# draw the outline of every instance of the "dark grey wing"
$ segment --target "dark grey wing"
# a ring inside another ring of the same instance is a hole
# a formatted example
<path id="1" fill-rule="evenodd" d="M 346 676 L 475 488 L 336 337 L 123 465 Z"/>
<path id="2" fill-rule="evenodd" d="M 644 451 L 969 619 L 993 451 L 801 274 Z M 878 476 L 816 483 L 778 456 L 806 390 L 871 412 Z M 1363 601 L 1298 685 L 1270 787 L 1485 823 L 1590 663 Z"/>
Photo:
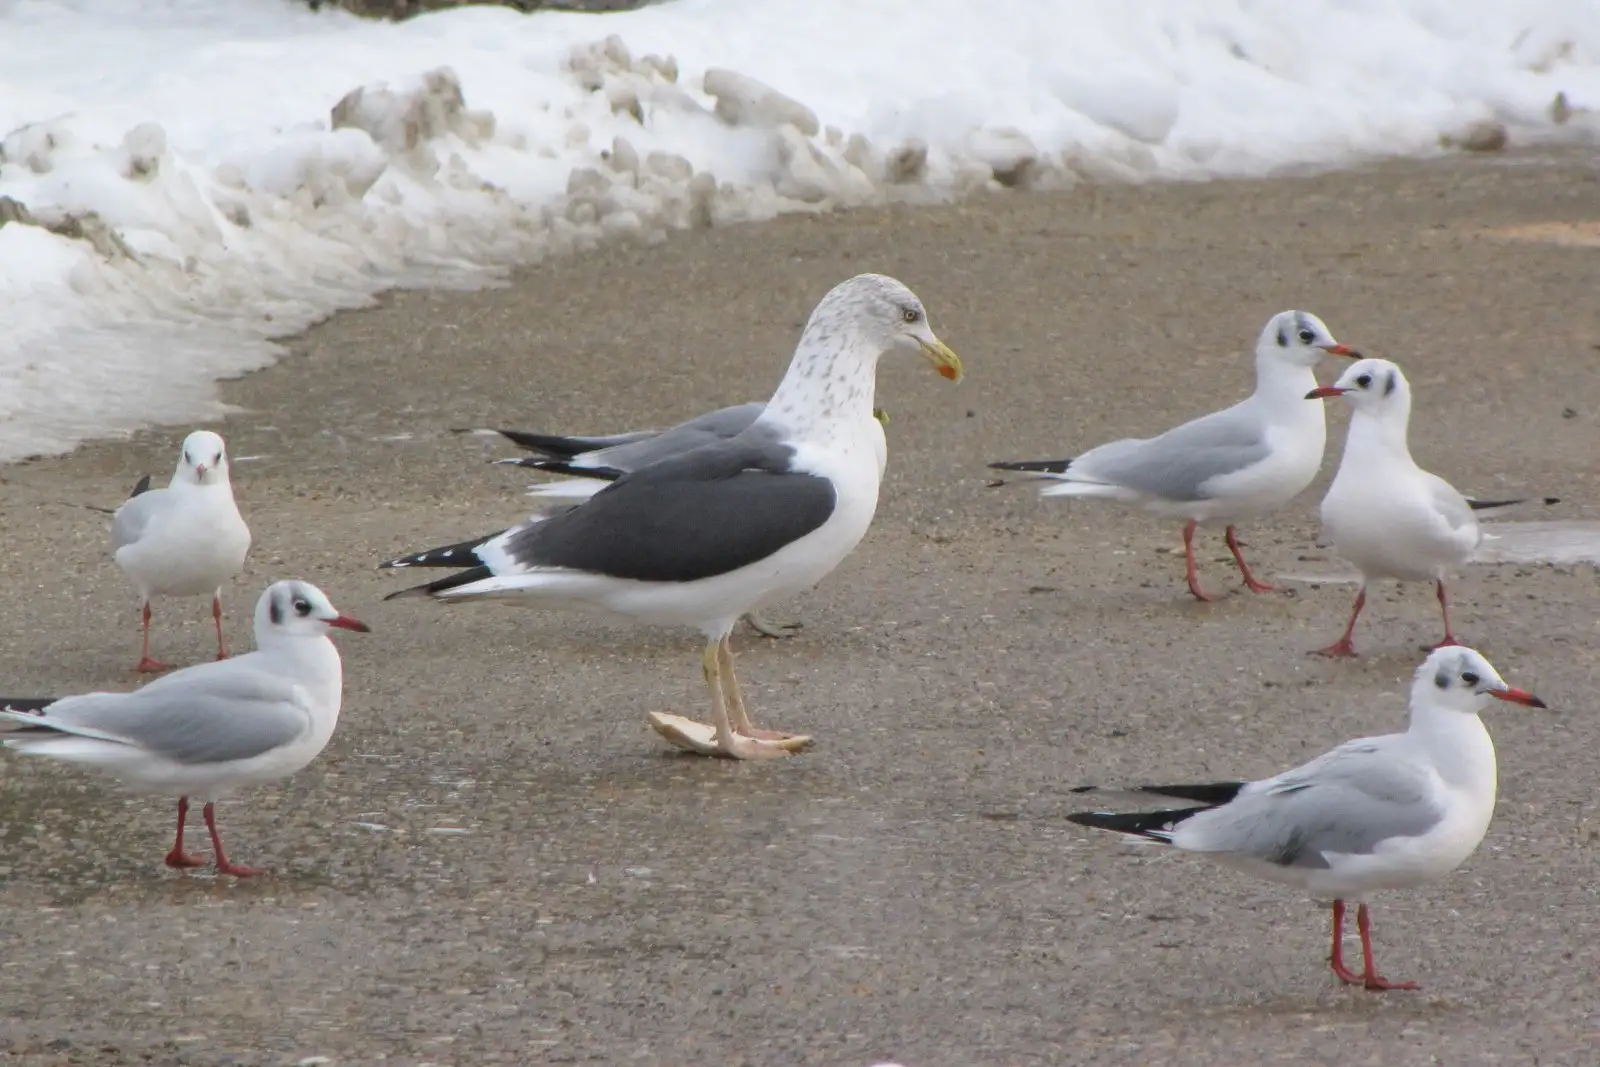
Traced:
<path id="1" fill-rule="evenodd" d="M 559 435 L 501 429 L 486 432 L 497 433 L 526 450 L 554 459 L 569 459 L 583 453 L 652 438 L 660 432 L 655 430 L 635 431 L 623 434 L 604 436 L 579 436 Z M 476 432 L 461 430 L 455 432 Z"/>
<path id="2" fill-rule="evenodd" d="M 131 693 L 96 693 L 63 699 L 47 708 L 45 714 L 7 735 L 8 742 L 44 741 L 50 733 L 64 733 L 130 745 L 183 764 L 221 763 L 254 758 L 294 742 L 312 729 L 311 711 L 305 691 L 281 678 L 253 668 L 245 656 L 234 660 L 197 666 L 164 678 Z"/>
<path id="3" fill-rule="evenodd" d="M 584 454 L 579 459 L 578 466 L 594 466 L 627 472 L 638 470 L 662 460 L 714 442 L 731 439 L 748 429 L 765 409 L 765 402 L 754 402 L 719 409 L 678 425 L 646 439 L 615 445 Z"/>
<path id="4" fill-rule="evenodd" d="M 507 564 L 515 570 L 556 567 L 642 581 L 693 581 L 736 570 L 764 558 L 822 526 L 832 514 L 836 496 L 831 481 L 819 476 L 791 471 L 786 467 L 791 450 L 759 435 L 746 435 L 653 464 L 610 484 L 584 504 L 562 515 L 512 531 L 499 546 L 493 563 L 489 546 L 479 552 L 497 574 Z"/>
<path id="5" fill-rule="evenodd" d="M 1194 815 L 1173 835 L 1173 843 L 1191 851 L 1225 853 L 1252 858 L 1281 866 L 1327 868 L 1329 854 L 1372 854 L 1385 840 L 1419 836 L 1436 826 L 1444 814 L 1427 771 L 1395 753 L 1395 737 L 1354 740 L 1297 769 L 1247 786 L 1232 802 Z"/>
<path id="6" fill-rule="evenodd" d="M 111 532 L 113 552 L 137 541 L 155 516 L 166 506 L 168 489 L 148 489 L 130 496 L 114 513 Z"/>
<path id="7" fill-rule="evenodd" d="M 1068 478 L 1118 485 L 1165 500 L 1186 501 L 1206 499 L 1209 480 L 1241 470 L 1261 461 L 1269 454 L 1263 427 L 1250 410 L 1241 405 L 1189 422 L 1152 439 L 1129 439 L 1101 445 L 1071 462 L 1067 469 Z"/>

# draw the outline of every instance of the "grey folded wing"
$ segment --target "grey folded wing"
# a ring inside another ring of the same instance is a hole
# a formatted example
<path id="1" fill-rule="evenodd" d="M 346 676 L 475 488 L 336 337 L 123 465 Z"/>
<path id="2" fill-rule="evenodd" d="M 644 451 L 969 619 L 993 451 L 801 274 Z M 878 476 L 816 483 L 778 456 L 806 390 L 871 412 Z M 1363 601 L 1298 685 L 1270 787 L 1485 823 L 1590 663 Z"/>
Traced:
<path id="1" fill-rule="evenodd" d="M 152 489 L 131 497 L 114 512 L 111 533 L 113 552 L 137 541 L 151 522 L 168 505 L 168 491 L 164 489 Z"/>
<path id="2" fill-rule="evenodd" d="M 1262 461 L 1269 453 L 1262 424 L 1243 409 L 1235 407 L 1186 423 L 1154 438 L 1121 440 L 1102 445 L 1077 458 L 1068 469 L 1069 477 L 1121 486 L 1157 498 L 1174 501 L 1194 501 L 1210 497 L 1209 484 L 1215 478 L 1242 470 Z"/>
<path id="3" fill-rule="evenodd" d="M 250 668 L 238 669 L 242 661 L 226 661 L 194 668 L 160 680 L 132 693 L 97 693 L 64 699 L 49 707 L 45 715 L 7 736 L 25 742 L 49 733 L 63 733 L 125 744 L 187 766 L 253 759 L 297 741 L 312 729 L 311 702 L 302 688 L 278 676 Z"/>
<path id="4" fill-rule="evenodd" d="M 1444 814 L 1427 772 L 1409 761 L 1395 758 L 1385 738 L 1352 741 L 1297 769 L 1247 786 L 1233 802 L 1197 815 L 1182 824 L 1173 842 L 1187 850 L 1243 856 L 1286 867 L 1326 868 L 1329 854 L 1371 854 L 1386 840 L 1422 835 L 1437 825 Z"/>
<path id="5" fill-rule="evenodd" d="M 765 408 L 765 402 L 754 402 L 718 409 L 641 440 L 630 441 L 583 454 L 575 459 L 575 465 L 603 467 L 624 471 L 634 471 L 664 459 L 713 442 L 729 439 L 744 431 L 757 419 Z"/>
<path id="6" fill-rule="evenodd" d="M 1452 531 L 1476 530 L 1479 524 L 1469 501 L 1457 490 L 1445 480 L 1424 471 L 1434 509 L 1439 513 Z"/>

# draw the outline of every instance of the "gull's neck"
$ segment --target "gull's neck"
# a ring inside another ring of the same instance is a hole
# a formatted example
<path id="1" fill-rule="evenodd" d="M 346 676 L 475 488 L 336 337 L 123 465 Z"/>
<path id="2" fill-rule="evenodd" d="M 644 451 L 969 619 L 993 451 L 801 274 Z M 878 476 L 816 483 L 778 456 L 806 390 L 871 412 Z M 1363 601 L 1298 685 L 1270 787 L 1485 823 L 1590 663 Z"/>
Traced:
<path id="1" fill-rule="evenodd" d="M 1430 758 L 1436 772 L 1446 784 L 1482 799 L 1492 808 L 1497 786 L 1497 763 L 1493 743 L 1479 715 L 1439 707 L 1414 695 L 1411 706 L 1408 734 Z M 1423 680 L 1420 685 L 1431 686 L 1431 680 Z"/>
<path id="2" fill-rule="evenodd" d="M 841 334 L 835 324 L 812 322 L 806 329 L 785 375 L 758 420 L 777 426 L 790 441 L 827 444 L 844 433 L 855 434 L 873 418 L 876 367 L 880 354 L 873 345 L 852 333 Z"/>
<path id="3" fill-rule="evenodd" d="M 1305 400 L 1306 394 L 1318 385 L 1312 368 L 1294 365 L 1272 353 L 1261 352 L 1257 354 L 1256 373 L 1257 380 L 1253 398 L 1269 421 L 1321 421 L 1325 418 L 1321 402 Z"/>
<path id="4" fill-rule="evenodd" d="M 1370 459 L 1392 462 L 1397 458 L 1403 458 L 1406 463 L 1415 466 L 1408 444 L 1409 398 L 1400 398 L 1399 402 L 1395 402 L 1373 409 L 1353 409 L 1345 450 L 1346 454 L 1365 461 Z"/>
<path id="5" fill-rule="evenodd" d="M 281 671 L 298 684 L 306 687 L 315 697 L 321 711 L 331 706 L 336 715 L 342 689 L 342 660 L 335 644 L 329 636 L 288 635 L 262 629 L 256 632 L 257 653 L 274 665 L 273 670 Z"/>

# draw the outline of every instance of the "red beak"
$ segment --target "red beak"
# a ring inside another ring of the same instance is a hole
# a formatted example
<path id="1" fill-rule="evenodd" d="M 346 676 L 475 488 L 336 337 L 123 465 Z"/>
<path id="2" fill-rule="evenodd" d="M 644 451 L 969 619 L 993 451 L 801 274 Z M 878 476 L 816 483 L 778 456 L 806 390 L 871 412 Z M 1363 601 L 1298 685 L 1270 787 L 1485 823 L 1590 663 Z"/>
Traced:
<path id="1" fill-rule="evenodd" d="M 1359 359 L 1363 358 L 1360 352 L 1344 344 L 1333 344 L 1335 345 L 1325 346 L 1323 350 L 1328 354 L 1355 359 Z"/>
<path id="2" fill-rule="evenodd" d="M 1344 388 L 1335 386 L 1325 386 L 1313 389 L 1306 394 L 1304 400 L 1321 399 L 1343 395 L 1350 390 Z"/>
<path id="3" fill-rule="evenodd" d="M 1548 705 L 1535 695 L 1527 691 L 1516 688 L 1509 688 L 1504 691 L 1492 691 L 1490 695 L 1498 699 L 1540 709 L 1547 709 Z"/>
<path id="4" fill-rule="evenodd" d="M 337 628 L 363 633 L 367 633 L 371 630 L 366 624 L 348 616 L 340 615 L 327 622 L 330 627 Z"/>
<path id="5" fill-rule="evenodd" d="M 202 479 L 207 471 L 208 467 L 204 464 L 197 464 L 195 468 L 196 474 L 198 479 Z"/>

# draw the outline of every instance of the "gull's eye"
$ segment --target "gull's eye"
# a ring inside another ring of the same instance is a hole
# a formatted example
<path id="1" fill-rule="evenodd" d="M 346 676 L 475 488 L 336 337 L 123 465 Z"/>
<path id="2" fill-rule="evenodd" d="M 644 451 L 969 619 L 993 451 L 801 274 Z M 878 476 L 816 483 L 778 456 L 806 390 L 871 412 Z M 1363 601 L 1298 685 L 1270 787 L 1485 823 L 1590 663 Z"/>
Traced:
<path id="1" fill-rule="evenodd" d="M 1308 345 L 1313 343 L 1315 339 L 1315 334 L 1309 329 L 1301 329 L 1298 333 L 1298 338 L 1301 343 Z"/>
<path id="2" fill-rule="evenodd" d="M 903 310 L 902 318 L 908 324 L 913 324 L 919 321 L 922 316 L 917 308 L 908 307 Z"/>
<path id="3" fill-rule="evenodd" d="M 219 452 L 213 457 L 213 465 L 220 465 L 223 458 L 223 453 Z"/>
<path id="4" fill-rule="evenodd" d="M 1462 680 L 1468 687 L 1476 687 L 1480 680 L 1479 675 L 1474 672 L 1467 671 L 1460 676 Z"/>
<path id="5" fill-rule="evenodd" d="M 1372 382 L 1372 377 L 1367 374 L 1363 374 L 1356 379 L 1356 384 L 1360 387 L 1364 389 L 1370 386 Z"/>
<path id="6" fill-rule="evenodd" d="M 303 597 L 296 597 L 293 602 L 293 606 L 296 613 L 299 617 L 304 617 L 310 614 L 312 607 L 308 600 Z"/>

